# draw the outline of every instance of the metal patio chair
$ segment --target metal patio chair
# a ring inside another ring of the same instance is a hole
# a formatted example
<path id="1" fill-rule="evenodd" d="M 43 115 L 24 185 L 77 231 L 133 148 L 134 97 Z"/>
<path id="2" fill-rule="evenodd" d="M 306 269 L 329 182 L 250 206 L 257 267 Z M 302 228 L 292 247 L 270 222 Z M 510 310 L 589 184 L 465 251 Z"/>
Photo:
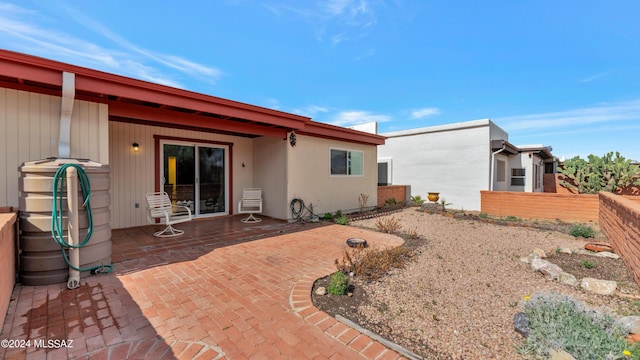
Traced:
<path id="1" fill-rule="evenodd" d="M 244 223 L 256 223 L 262 221 L 262 219 L 254 217 L 254 214 L 261 213 L 262 211 L 262 197 L 260 188 L 244 188 L 242 200 L 239 201 L 238 206 L 238 213 L 248 213 L 249 216 L 240 220 Z"/>
<path id="2" fill-rule="evenodd" d="M 185 222 L 192 220 L 192 215 L 190 207 L 179 205 L 173 205 L 167 193 L 165 192 L 154 192 L 152 193 L 147 193 L 146 197 L 148 205 L 147 210 L 147 218 L 150 223 L 156 224 L 158 219 L 161 224 L 165 224 L 167 226 L 164 230 L 154 233 L 154 236 L 159 237 L 171 237 L 181 235 L 185 232 L 172 227 L 175 224 Z"/>

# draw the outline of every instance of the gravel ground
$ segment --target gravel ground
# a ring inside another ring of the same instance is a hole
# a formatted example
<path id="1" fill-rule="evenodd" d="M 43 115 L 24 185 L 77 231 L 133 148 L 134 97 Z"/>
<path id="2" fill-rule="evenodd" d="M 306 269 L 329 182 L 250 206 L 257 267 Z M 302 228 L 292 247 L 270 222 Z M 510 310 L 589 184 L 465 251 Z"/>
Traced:
<path id="1" fill-rule="evenodd" d="M 523 338 L 513 330 L 513 315 L 521 310 L 524 296 L 540 292 L 552 292 L 568 294 L 594 308 L 616 309 L 621 299 L 591 294 L 547 279 L 531 270 L 528 264 L 523 263 L 518 259 L 530 253 L 533 248 L 541 248 L 551 252 L 559 247 L 575 249 L 582 247 L 584 243 L 568 235 L 557 232 L 518 227 L 494 225 L 476 221 L 458 220 L 435 214 L 426 214 L 410 208 L 393 215 L 401 220 L 403 232 L 413 228 L 425 239 L 425 245 L 420 248 L 421 253 L 404 269 L 396 270 L 379 281 L 364 286 L 371 304 L 359 308 L 360 315 L 366 318 L 368 324 L 376 324 L 373 330 L 414 351 L 434 358 L 473 359 L 522 359 L 515 349 Z M 376 229 L 376 219 L 356 221 L 352 225 Z"/>

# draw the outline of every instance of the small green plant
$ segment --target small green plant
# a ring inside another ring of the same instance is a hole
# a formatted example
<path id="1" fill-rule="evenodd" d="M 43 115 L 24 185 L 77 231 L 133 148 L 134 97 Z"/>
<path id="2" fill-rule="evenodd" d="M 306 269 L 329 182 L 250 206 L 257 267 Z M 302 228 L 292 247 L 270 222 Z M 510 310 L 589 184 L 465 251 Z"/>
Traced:
<path id="1" fill-rule="evenodd" d="M 419 195 L 414 195 L 416 196 L 412 196 L 410 199 L 415 205 L 419 206 L 424 204 L 426 200 L 424 199 Z"/>
<path id="2" fill-rule="evenodd" d="M 507 221 L 514 222 L 519 220 L 518 217 L 514 216 L 508 216 L 504 219 Z"/>
<path id="3" fill-rule="evenodd" d="M 333 215 L 332 214 L 327 212 L 327 213 L 324 214 L 323 219 L 327 220 L 331 220 L 333 219 Z"/>
<path id="4" fill-rule="evenodd" d="M 341 210 L 337 210 L 335 216 L 337 218 L 342 217 L 343 215 Z"/>
<path id="5" fill-rule="evenodd" d="M 340 225 L 347 225 L 349 221 L 349 219 L 346 215 L 342 215 L 340 216 L 335 218 L 334 222 Z"/>
<path id="6" fill-rule="evenodd" d="M 585 260 L 581 261 L 581 266 L 587 269 L 592 269 L 592 268 L 596 267 L 597 263 L 594 261 L 588 260 Z"/>
<path id="7" fill-rule="evenodd" d="M 575 237 L 591 238 L 595 237 L 595 233 L 594 229 L 588 226 L 581 224 L 575 224 L 570 230 L 570 234 Z"/>
<path id="8" fill-rule="evenodd" d="M 394 198 L 390 198 L 385 201 L 384 206 L 394 206 L 398 204 L 397 200 Z"/>
<path id="9" fill-rule="evenodd" d="M 399 230 L 400 230 L 402 226 L 399 220 L 394 217 L 381 217 L 377 219 L 375 224 L 378 229 L 379 230 L 386 233 L 394 233 Z"/>
<path id="10" fill-rule="evenodd" d="M 332 275 L 330 283 L 327 290 L 329 294 L 334 295 L 346 295 L 348 290 L 349 279 L 343 272 L 337 271 Z"/>
<path id="11" fill-rule="evenodd" d="M 524 312 L 529 323 L 530 334 L 518 348 L 520 353 L 538 358 L 548 358 L 551 349 L 562 349 L 577 359 L 591 360 L 600 359 L 620 359 L 625 358 L 640 359 L 640 346 L 636 344 L 629 344 L 626 339 L 628 331 L 608 313 L 600 313 L 588 308 L 583 304 L 566 295 L 561 295 L 553 294 L 539 294 L 529 297 L 525 297 Z"/>
<path id="12" fill-rule="evenodd" d="M 481 218 L 485 219 L 489 217 L 489 215 L 485 213 L 480 213 L 478 216 Z"/>

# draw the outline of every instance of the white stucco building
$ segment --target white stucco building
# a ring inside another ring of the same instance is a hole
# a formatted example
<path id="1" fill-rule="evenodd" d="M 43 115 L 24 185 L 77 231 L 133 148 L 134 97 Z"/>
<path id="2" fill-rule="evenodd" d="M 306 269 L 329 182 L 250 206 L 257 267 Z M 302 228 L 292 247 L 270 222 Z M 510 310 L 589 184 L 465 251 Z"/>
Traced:
<path id="1" fill-rule="evenodd" d="M 437 192 L 452 208 L 470 210 L 480 210 L 480 190 L 525 191 L 543 191 L 542 181 L 546 162 L 553 162 L 551 148 L 540 145 L 518 147 L 508 143 L 508 133 L 488 119 L 476 120 L 379 134 L 387 138 L 385 144 L 378 147 L 378 155 L 379 185 L 410 185 L 412 195 L 421 195 L 424 199 L 429 192 Z M 553 164 L 547 169 L 554 170 Z"/>

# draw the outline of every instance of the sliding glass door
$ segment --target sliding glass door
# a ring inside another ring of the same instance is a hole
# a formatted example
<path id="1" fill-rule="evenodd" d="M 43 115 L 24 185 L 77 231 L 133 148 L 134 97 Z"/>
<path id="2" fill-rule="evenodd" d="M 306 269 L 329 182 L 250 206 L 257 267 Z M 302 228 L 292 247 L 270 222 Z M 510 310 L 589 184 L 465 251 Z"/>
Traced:
<path id="1" fill-rule="evenodd" d="M 170 141 L 161 141 L 160 146 L 161 171 L 160 182 L 161 188 L 168 193 L 173 203 L 190 207 L 195 216 L 220 215 L 228 214 L 228 146 Z"/>

